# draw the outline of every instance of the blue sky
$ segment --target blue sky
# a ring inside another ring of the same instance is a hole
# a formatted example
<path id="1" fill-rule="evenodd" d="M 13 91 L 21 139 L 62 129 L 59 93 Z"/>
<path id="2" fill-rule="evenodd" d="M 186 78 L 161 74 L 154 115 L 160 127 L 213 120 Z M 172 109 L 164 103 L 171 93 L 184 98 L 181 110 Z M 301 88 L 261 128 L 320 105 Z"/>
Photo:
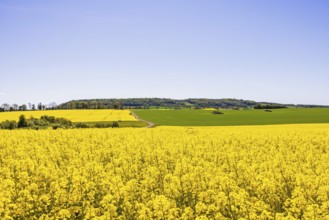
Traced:
<path id="1" fill-rule="evenodd" d="M 233 98 L 286 103 L 323 104 L 329 105 L 329 1 L 325 0 L 204 0 L 162 0 L 139 1 L 113 0 L 58 0 L 54 1 L 34 0 L 1 0 L 0 5 L 0 103 L 57 102 L 59 103 L 73 99 L 94 98 L 160 97 L 175 98 Z"/>

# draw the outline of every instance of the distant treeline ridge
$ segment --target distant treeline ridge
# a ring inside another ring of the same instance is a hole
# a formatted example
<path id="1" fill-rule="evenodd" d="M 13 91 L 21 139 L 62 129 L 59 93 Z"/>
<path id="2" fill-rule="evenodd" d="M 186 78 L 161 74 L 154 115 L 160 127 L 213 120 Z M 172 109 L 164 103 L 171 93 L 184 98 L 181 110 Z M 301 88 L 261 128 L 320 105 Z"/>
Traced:
<path id="1" fill-rule="evenodd" d="M 129 98 L 125 99 L 96 99 L 74 100 L 61 104 L 56 108 L 61 109 L 137 109 L 160 108 L 197 108 L 210 108 L 233 109 L 273 109 L 293 107 L 302 107 L 306 108 L 321 107 L 327 107 L 329 106 L 306 105 L 300 105 L 284 104 L 261 102 L 257 102 L 248 100 L 238 99 L 186 99 L 182 100 L 162 98 Z"/>
<path id="2" fill-rule="evenodd" d="M 28 105 L 23 104 L 23 105 L 12 104 L 12 105 L 5 103 L 0 106 L 0 111 L 17 111 L 36 110 L 59 109 L 137 109 L 160 108 L 168 108 L 172 109 L 187 108 L 192 108 L 196 109 L 207 108 L 234 109 L 267 109 L 290 108 L 328 108 L 329 106 L 317 105 L 304 105 L 284 104 L 264 102 L 257 102 L 249 100 L 237 99 L 216 99 L 194 98 L 181 100 L 165 98 L 127 98 L 123 99 L 86 99 L 69 101 L 58 105 L 54 102 L 46 105 L 39 103 L 37 105 L 29 103 Z"/>

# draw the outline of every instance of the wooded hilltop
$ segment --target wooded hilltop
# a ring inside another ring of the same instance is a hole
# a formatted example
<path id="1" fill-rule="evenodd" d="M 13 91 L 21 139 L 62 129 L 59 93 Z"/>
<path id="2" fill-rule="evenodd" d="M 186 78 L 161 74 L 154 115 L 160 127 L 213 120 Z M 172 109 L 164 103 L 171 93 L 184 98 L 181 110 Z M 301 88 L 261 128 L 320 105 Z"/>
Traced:
<path id="1" fill-rule="evenodd" d="M 258 102 L 249 100 L 226 98 L 228 99 L 216 99 L 198 98 L 182 99 L 184 100 L 165 98 L 125 98 L 123 99 L 90 99 L 72 100 L 58 105 L 54 102 L 47 104 L 40 103 L 36 104 L 29 103 L 21 105 L 4 103 L 0 105 L 0 111 L 16 111 L 37 110 L 60 109 L 135 109 L 164 108 L 173 109 L 190 108 L 197 109 L 208 108 L 231 109 L 267 109 L 290 108 L 328 108 L 329 106 L 321 105 L 310 105 L 300 104 L 296 105 L 292 104 L 284 104 L 268 102 Z"/>
<path id="2" fill-rule="evenodd" d="M 284 104 L 265 102 L 257 102 L 249 100 L 237 99 L 217 99 L 195 98 L 180 100 L 176 99 L 162 98 L 128 98 L 126 99 L 92 99 L 74 100 L 61 104 L 56 108 L 61 109 L 105 109 L 109 108 L 116 109 L 137 109 L 160 108 L 169 108 L 173 109 L 178 108 L 210 108 L 233 109 L 273 109 L 277 108 L 300 107 L 306 108 L 325 107 L 329 106 L 311 105 L 302 105 Z"/>

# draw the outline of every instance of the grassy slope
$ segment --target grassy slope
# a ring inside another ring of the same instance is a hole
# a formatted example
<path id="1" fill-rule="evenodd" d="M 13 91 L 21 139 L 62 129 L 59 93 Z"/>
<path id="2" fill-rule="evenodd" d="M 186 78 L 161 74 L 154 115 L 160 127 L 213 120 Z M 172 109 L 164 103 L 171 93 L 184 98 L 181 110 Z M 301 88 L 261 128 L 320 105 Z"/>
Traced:
<path id="1" fill-rule="evenodd" d="M 135 110 L 136 114 L 141 118 L 153 122 L 157 125 L 180 126 L 204 126 L 239 125 L 256 125 L 279 124 L 289 124 L 312 123 L 329 123 L 329 108 L 316 109 L 312 108 L 313 109 L 282 109 L 272 110 L 272 112 L 266 112 L 263 110 L 220 110 L 225 114 L 219 115 L 212 114 L 212 110 L 192 110 L 188 109 L 176 110 L 168 110 L 164 111 L 160 110 Z"/>

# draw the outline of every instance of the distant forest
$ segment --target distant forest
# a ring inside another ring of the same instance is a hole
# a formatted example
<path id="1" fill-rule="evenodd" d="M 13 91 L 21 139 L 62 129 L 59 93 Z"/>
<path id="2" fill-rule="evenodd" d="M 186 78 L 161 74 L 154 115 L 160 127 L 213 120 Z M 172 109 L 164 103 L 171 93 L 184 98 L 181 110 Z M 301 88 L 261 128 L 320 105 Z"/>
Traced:
<path id="1" fill-rule="evenodd" d="M 0 111 L 16 111 L 37 110 L 60 109 L 133 109 L 166 108 L 173 109 L 190 108 L 197 109 L 208 108 L 231 109 L 268 109 L 291 108 L 328 108 L 329 106 L 317 105 L 302 105 L 284 104 L 264 102 L 257 102 L 248 100 L 236 99 L 216 99 L 194 98 L 181 100 L 165 98 L 128 98 L 124 99 L 86 99 L 69 101 L 58 105 L 53 102 L 47 105 L 40 103 L 36 105 L 30 103 L 21 105 L 4 103 L 0 107 Z"/>
<path id="2" fill-rule="evenodd" d="M 98 99 L 74 100 L 61 104 L 56 108 L 61 109 L 126 109 L 137 109 L 160 108 L 168 108 L 172 109 L 187 108 L 193 108 L 197 109 L 206 108 L 236 109 L 272 109 L 294 107 L 312 108 L 317 107 L 327 107 L 329 106 L 307 105 L 300 105 L 284 104 L 261 102 L 257 102 L 248 100 L 236 99 L 202 99 L 198 98 L 194 99 L 186 99 L 182 100 L 163 98 L 128 98 L 126 99 Z"/>

